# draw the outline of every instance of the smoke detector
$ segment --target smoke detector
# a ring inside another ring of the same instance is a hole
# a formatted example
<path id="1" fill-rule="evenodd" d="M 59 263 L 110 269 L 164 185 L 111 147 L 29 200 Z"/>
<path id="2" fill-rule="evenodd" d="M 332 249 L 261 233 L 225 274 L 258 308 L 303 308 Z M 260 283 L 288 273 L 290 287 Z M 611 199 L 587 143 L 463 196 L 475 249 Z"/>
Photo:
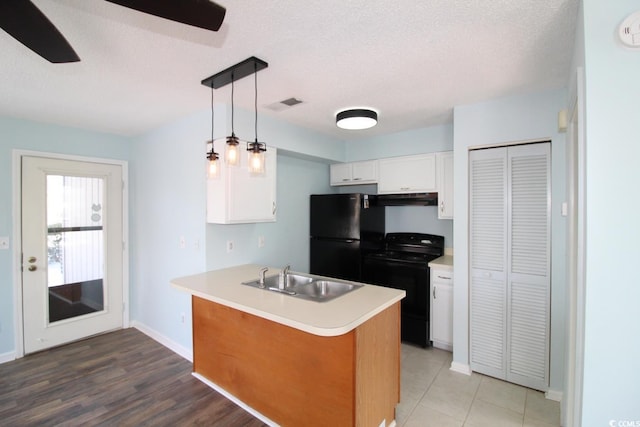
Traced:
<path id="1" fill-rule="evenodd" d="M 619 37 L 621 41 L 626 47 L 635 48 L 640 48 L 640 10 L 628 16 L 621 24 L 619 28 Z"/>

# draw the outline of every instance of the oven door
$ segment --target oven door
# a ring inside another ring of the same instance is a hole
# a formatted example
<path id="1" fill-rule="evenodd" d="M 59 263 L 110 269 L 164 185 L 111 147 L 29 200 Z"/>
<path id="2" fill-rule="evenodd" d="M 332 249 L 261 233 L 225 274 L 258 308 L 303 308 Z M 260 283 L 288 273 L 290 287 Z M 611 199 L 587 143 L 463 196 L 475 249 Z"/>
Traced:
<path id="1" fill-rule="evenodd" d="M 406 261 L 365 256 L 363 262 L 362 277 L 364 282 L 399 289 L 406 291 L 406 296 L 401 302 L 401 313 L 402 317 L 401 330 L 402 340 L 415 343 L 425 347 L 429 344 L 429 299 L 428 295 L 429 289 L 429 268 L 426 264 Z"/>

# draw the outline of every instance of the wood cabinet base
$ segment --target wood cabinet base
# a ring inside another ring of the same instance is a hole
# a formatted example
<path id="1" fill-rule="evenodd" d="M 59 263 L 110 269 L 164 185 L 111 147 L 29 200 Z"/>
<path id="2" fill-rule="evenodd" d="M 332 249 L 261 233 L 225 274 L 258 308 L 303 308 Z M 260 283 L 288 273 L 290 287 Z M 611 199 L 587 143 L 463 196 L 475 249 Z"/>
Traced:
<path id="1" fill-rule="evenodd" d="M 387 426 L 395 417 L 395 409 L 400 397 L 400 304 L 396 303 L 349 333 L 334 337 L 317 336 L 197 297 L 192 297 L 193 306 L 194 370 L 262 414 L 283 426 L 379 426 L 384 419 Z"/>

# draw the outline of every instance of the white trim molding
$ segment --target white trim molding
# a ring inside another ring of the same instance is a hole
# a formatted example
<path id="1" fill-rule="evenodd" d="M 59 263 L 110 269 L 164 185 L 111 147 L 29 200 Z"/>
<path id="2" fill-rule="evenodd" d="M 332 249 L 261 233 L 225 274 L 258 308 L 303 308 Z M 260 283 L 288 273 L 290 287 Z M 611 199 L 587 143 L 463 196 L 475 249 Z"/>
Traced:
<path id="1" fill-rule="evenodd" d="M 546 399 L 558 402 L 562 402 L 563 394 L 563 392 L 558 390 L 553 390 L 549 389 L 545 394 Z"/>
<path id="2" fill-rule="evenodd" d="M 193 362 L 193 354 L 192 350 L 185 347 L 179 344 L 144 324 L 138 321 L 134 320 L 130 322 L 132 327 L 138 329 L 138 330 L 156 341 L 174 352 L 190 362 Z"/>
<path id="3" fill-rule="evenodd" d="M 14 352 L 8 352 L 6 353 L 0 354 L 0 364 L 10 362 L 16 359 L 16 353 Z"/>
<path id="4" fill-rule="evenodd" d="M 470 367 L 470 365 L 452 361 L 450 368 L 450 370 L 467 375 L 471 375 L 472 371 Z"/>
<path id="5" fill-rule="evenodd" d="M 276 427 L 279 425 L 262 414 L 246 404 L 242 401 L 221 387 L 199 374 L 193 371 L 192 375 L 199 380 L 222 395 L 226 398 L 234 403 L 255 417 L 259 419 L 267 425 Z"/>

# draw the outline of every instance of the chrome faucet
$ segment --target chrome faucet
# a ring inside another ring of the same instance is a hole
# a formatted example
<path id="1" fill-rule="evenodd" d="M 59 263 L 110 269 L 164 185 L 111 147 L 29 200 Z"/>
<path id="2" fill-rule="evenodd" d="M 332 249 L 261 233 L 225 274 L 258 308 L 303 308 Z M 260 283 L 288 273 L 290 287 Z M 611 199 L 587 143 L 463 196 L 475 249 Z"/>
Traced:
<path id="1" fill-rule="evenodd" d="M 288 276 L 290 268 L 290 265 L 286 265 L 280 273 L 279 276 L 278 284 L 278 288 L 282 290 L 286 289 L 288 286 Z"/>
<path id="2" fill-rule="evenodd" d="M 258 283 L 260 288 L 264 288 L 265 286 L 265 275 L 268 270 L 268 268 L 266 267 L 264 267 L 259 270 L 259 283 Z"/>

